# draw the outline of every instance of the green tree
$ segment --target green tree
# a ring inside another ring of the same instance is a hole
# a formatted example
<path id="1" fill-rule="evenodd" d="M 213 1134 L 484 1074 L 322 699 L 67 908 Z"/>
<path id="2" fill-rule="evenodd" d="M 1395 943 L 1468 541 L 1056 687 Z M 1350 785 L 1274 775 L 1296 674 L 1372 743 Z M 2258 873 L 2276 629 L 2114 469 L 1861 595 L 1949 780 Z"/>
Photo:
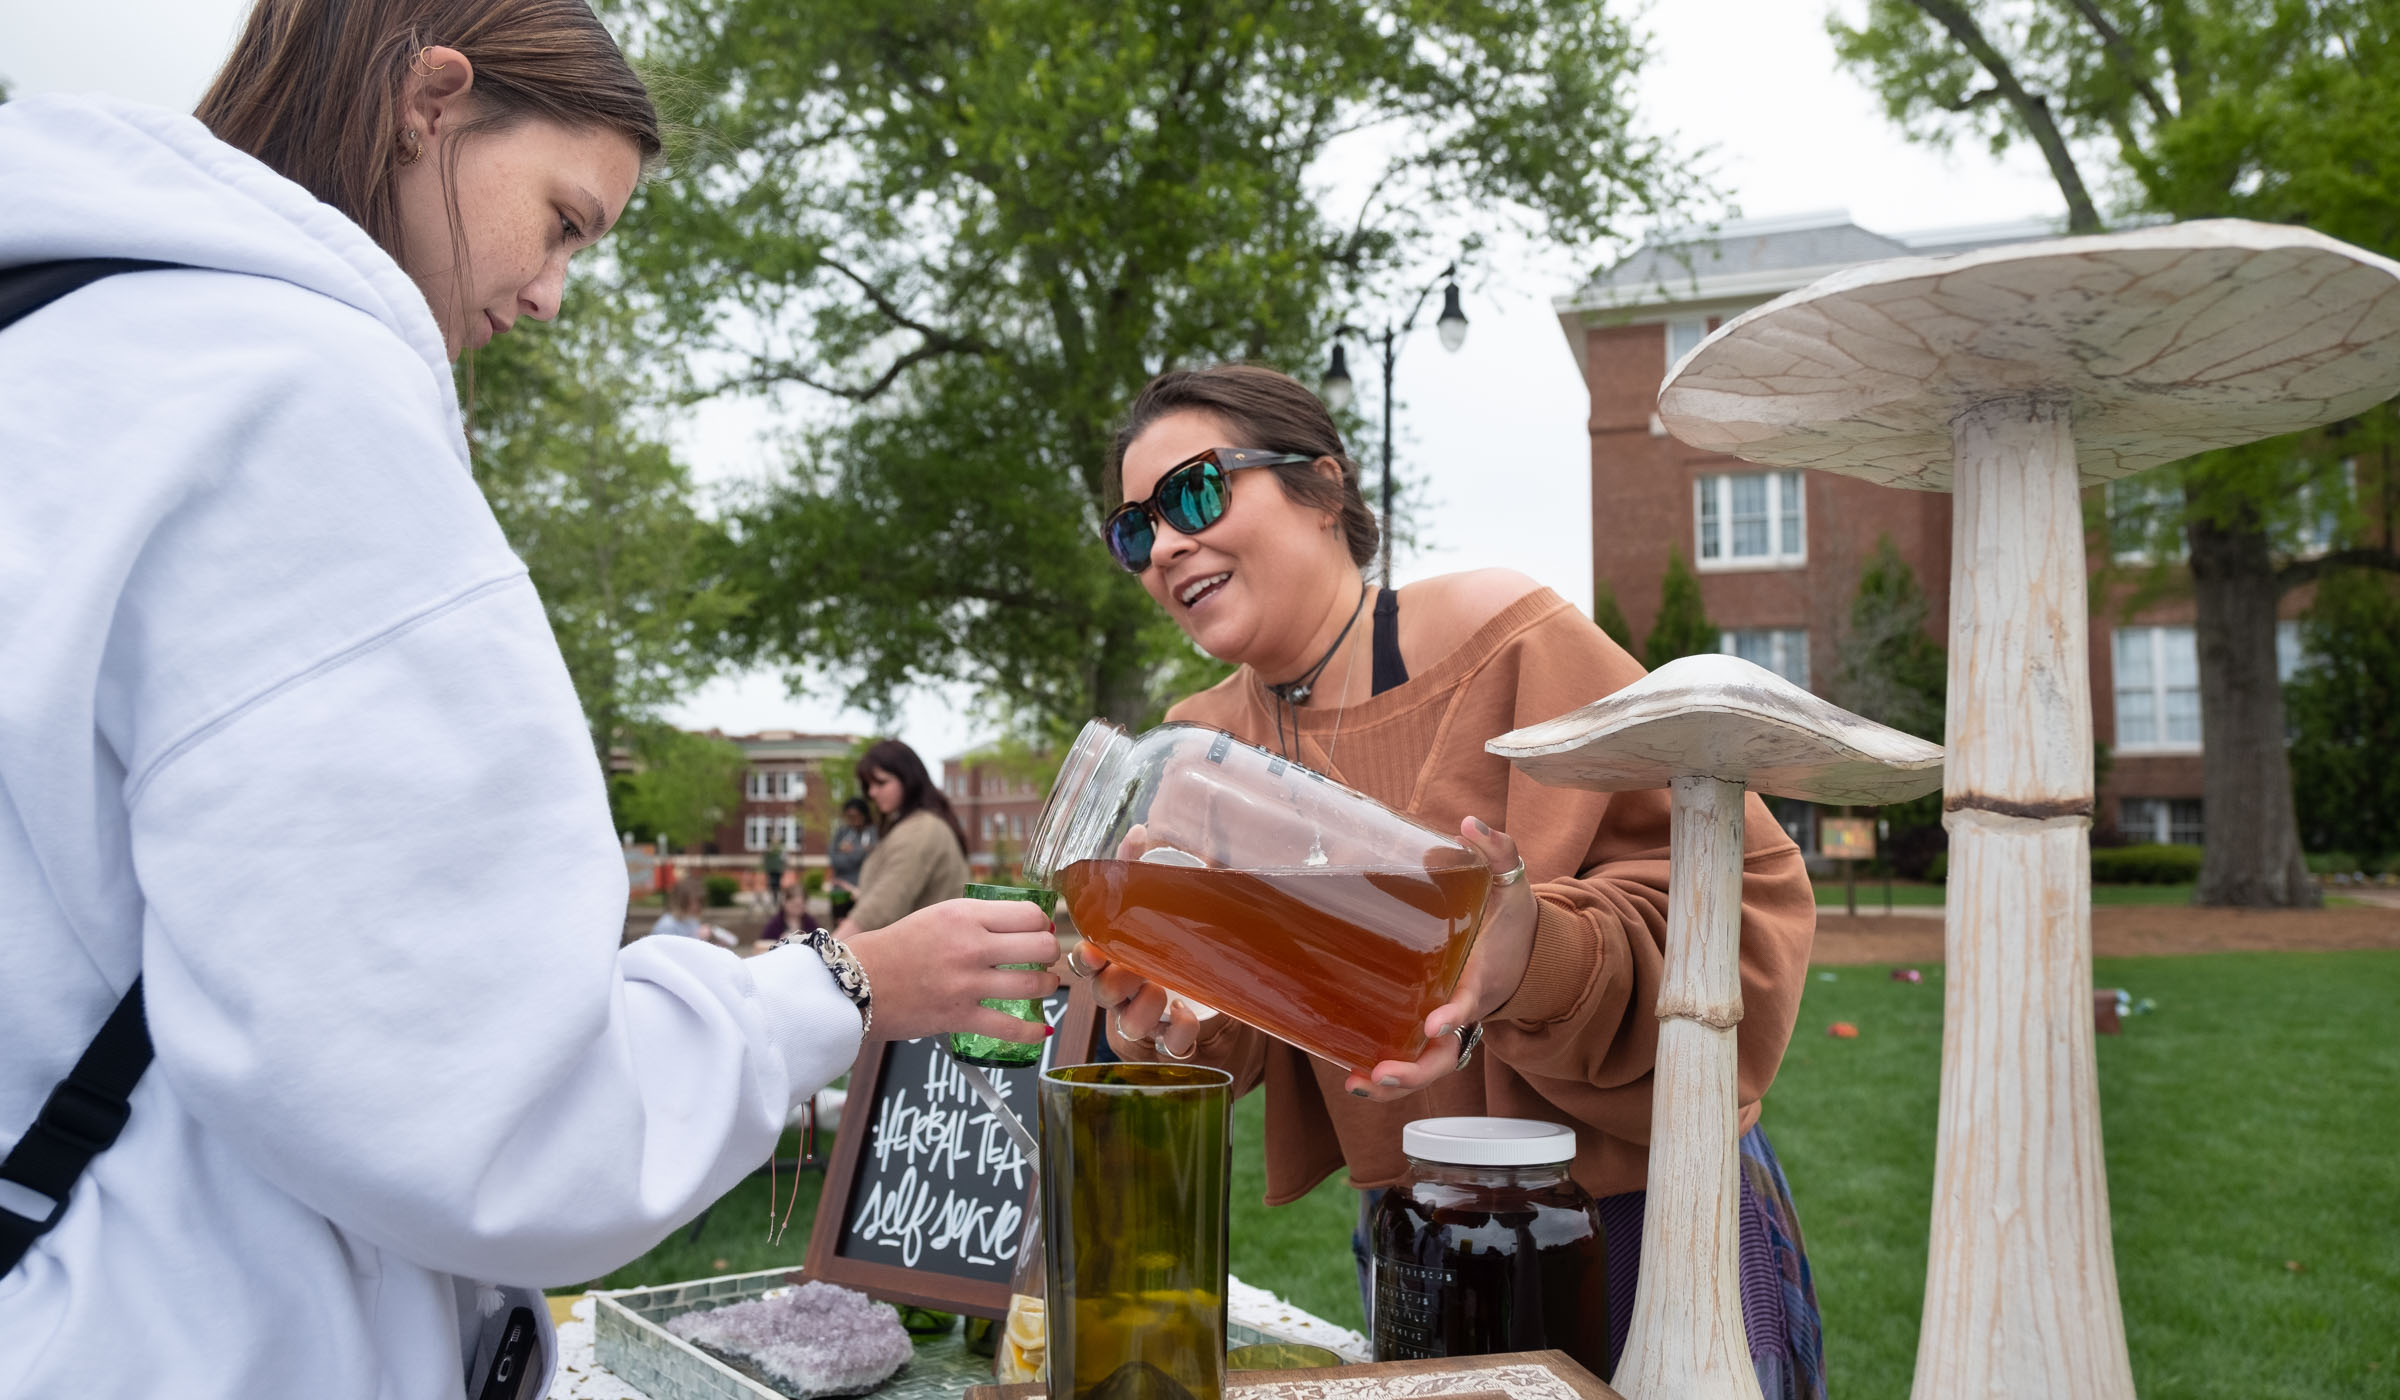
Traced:
<path id="1" fill-rule="evenodd" d="M 1937 743 L 1942 740 L 1947 677 L 1945 649 L 1928 632 L 1930 608 L 1913 572 L 1888 534 L 1883 534 L 1863 568 L 1837 650 L 1837 666 L 1829 699 L 1863 717 Z"/>
<path id="2" fill-rule="evenodd" d="M 663 408 L 669 396 L 647 349 L 659 339 L 625 299 L 604 287 L 580 291 L 561 320 L 546 328 L 526 325 L 477 354 L 472 370 L 476 479 L 538 589 L 601 758 L 652 738 L 659 710 L 720 671 L 727 661 L 726 633 L 745 608 L 745 597 L 720 575 L 724 533 L 695 509 L 688 472 L 664 444 Z"/>
<path id="3" fill-rule="evenodd" d="M 2344 851 L 2366 860 L 2400 854 L 2400 734 L 2400 593 L 2386 577 L 2353 572 L 2329 578 L 2318 589 L 2302 629 L 2308 662 L 2286 688 L 2293 729 L 2292 758 L 2302 837 L 2314 851 Z"/>
<path id="4" fill-rule="evenodd" d="M 1295 6 L 1251 0 L 984 0 L 861 6 L 844 0 L 626 0 L 635 48 L 690 89 L 700 144 L 626 221 L 628 262 L 725 368 L 699 392 L 808 390 L 824 415 L 791 473 L 736 519 L 738 578 L 761 602 L 741 622 L 745 642 L 789 665 L 831 668 L 869 708 L 918 680 L 963 679 L 1041 731 L 1099 714 L 1138 723 L 1193 674 L 1189 646 L 1096 542 L 1113 422 L 1139 386 L 1162 368 L 1241 358 L 1313 375 L 1335 324 L 1393 296 L 1457 250 L 1446 220 L 1507 221 L 1583 249 L 1617 236 L 1626 215 L 1666 210 L 1687 186 L 1682 165 L 1634 130 L 1628 110 L 1639 45 L 1626 25 L 1587 0 L 1508 0 L 1396 11 L 1354 0 Z M 1379 160 L 1362 197 L 1336 201 L 1330 165 Z"/>
<path id="5" fill-rule="evenodd" d="M 1609 582 L 1602 578 L 1595 581 L 1594 622 L 1608 636 L 1630 654 L 1635 650 L 1630 626 Z"/>
<path id="6" fill-rule="evenodd" d="M 748 760 L 740 746 L 717 736 L 686 732 L 664 724 L 645 724 L 633 734 L 631 746 L 635 767 L 612 781 L 612 798 L 621 827 L 638 834 L 661 836 L 680 849 L 705 843 L 739 808 L 742 777 Z"/>
<path id="7" fill-rule="evenodd" d="M 1720 631 L 1706 616 L 1698 579 L 1675 546 L 1670 546 L 1669 560 L 1662 580 L 1660 608 L 1644 645 L 1642 659 L 1646 667 L 1653 670 L 1679 657 L 1719 651 Z"/>
<path id="8" fill-rule="evenodd" d="M 1938 142 L 1977 135 L 1997 151 L 2020 139 L 2037 146 L 2066 202 L 2070 232 L 2097 232 L 2104 219 L 2084 168 L 2097 165 L 2126 213 L 2300 223 L 2389 255 L 2400 243 L 2400 4 L 2393 0 L 2283 0 L 2275 4 L 2126 0 L 1870 0 L 1862 26 L 1828 21 L 1841 58 L 1869 80 L 1894 121 L 1915 138 Z M 2398 422 L 2388 404 L 2335 429 L 2188 459 L 2153 497 L 2178 503 L 2155 513 L 2163 532 L 2179 536 L 2195 601 L 2205 751 L 2203 796 L 2211 828 L 2197 897 L 2208 904 L 2296 905 L 2318 900 L 2300 857 L 2273 640 L 2278 599 L 2289 589 L 2349 567 L 2400 568 L 2391 538 L 2318 552 L 2299 548 L 2349 479 L 2342 464 L 2370 442 L 2390 443 Z"/>

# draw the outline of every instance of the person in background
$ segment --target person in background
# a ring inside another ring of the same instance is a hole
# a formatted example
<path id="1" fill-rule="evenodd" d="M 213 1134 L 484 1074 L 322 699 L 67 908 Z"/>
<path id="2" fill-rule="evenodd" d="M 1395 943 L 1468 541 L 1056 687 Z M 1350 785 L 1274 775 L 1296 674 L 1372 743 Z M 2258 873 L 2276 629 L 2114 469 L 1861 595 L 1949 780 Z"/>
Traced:
<path id="1" fill-rule="evenodd" d="M 762 859 L 762 872 L 764 879 L 764 887 L 770 908 L 780 904 L 786 865 L 786 860 L 783 843 L 779 839 L 770 844 Z"/>
<path id="2" fill-rule="evenodd" d="M 515 326 L 558 314 L 571 260 L 615 224 L 661 139 L 651 98 L 586 0 L 258 0 L 195 115 L 100 98 L 43 95 L 0 103 L 0 281 L 59 293 L 0 332 L 0 907 L 8 910 L 0 1034 L 0 1399 L 543 1396 L 558 1366 L 544 1289 L 598 1277 L 643 1254 L 766 1161 L 794 1110 L 853 1064 L 864 1038 L 966 1030 L 1023 1042 L 1043 1033 L 979 1001 L 1049 994 L 1057 979 L 996 966 L 1055 957 L 1047 918 L 1030 904 L 954 900 L 838 943 L 792 944 L 749 960 L 689 937 L 622 940 L 628 873 L 587 724 L 535 588 L 478 490 L 456 396 L 453 362 Z M 341 936 L 296 940 L 324 911 L 299 869 L 344 869 Z M 92 1045 L 112 1051 L 115 1085 L 69 1074 Z"/>
<path id="3" fill-rule="evenodd" d="M 920 757 L 904 741 L 884 740 L 872 745 L 856 767 L 856 779 L 881 816 L 877 837 L 861 868 L 855 904 L 834 929 L 834 937 L 879 928 L 915 910 L 959 895 L 968 881 L 967 840 L 948 799 L 931 780 Z"/>
<path id="4" fill-rule="evenodd" d="M 795 881 L 782 892 L 778 906 L 765 923 L 756 941 L 757 950 L 764 951 L 773 947 L 785 936 L 813 931 L 821 927 L 806 909 L 806 892 L 802 883 Z"/>
<path id="5" fill-rule="evenodd" d="M 863 865 L 876 840 L 873 808 L 864 796 L 853 796 L 844 801 L 838 822 L 828 842 L 828 891 L 832 917 L 837 927 L 847 918 L 856 898 Z"/>
<path id="6" fill-rule="evenodd" d="M 738 939 L 731 932 L 705 920 L 706 880 L 699 876 L 685 876 L 677 882 L 667 897 L 665 911 L 649 932 L 653 935 L 679 936 L 706 939 L 728 948 L 738 946 Z"/>
<path id="7" fill-rule="evenodd" d="M 1488 860 L 1494 880 L 1480 932 L 1451 1001 L 1428 1016 L 1425 1054 L 1351 1075 L 1224 1016 L 1201 1021 L 1155 986 L 1080 951 L 1120 1054 L 1195 1059 L 1233 1072 L 1238 1093 L 1264 1087 L 1269 1202 L 1294 1201 L 1338 1169 L 1361 1191 L 1361 1211 L 1403 1174 L 1402 1130 L 1411 1120 L 1450 1115 L 1540 1118 L 1578 1131 L 1573 1177 L 1597 1199 L 1606 1241 L 1611 1358 L 1622 1345 L 1639 1269 L 1669 870 L 1669 799 L 1664 791 L 1598 794 L 1531 783 L 1482 747 L 1502 732 L 1564 714 L 1640 678 L 1643 669 L 1572 605 L 1518 572 L 1492 568 L 1425 578 L 1391 591 L 1361 572 L 1376 553 L 1377 529 L 1333 420 L 1312 391 L 1272 369 L 1235 365 L 1161 374 L 1138 395 L 1116 440 L 1104 480 L 1124 503 L 1103 524 L 1110 552 L 1201 650 L 1240 669 L 1166 713 L 1271 749 L 1461 840 Z M 1758 1115 L 1795 1024 L 1814 928 L 1813 893 L 1799 852 L 1755 795 L 1748 799 L 1741 907 L 1741 1272 L 1750 1357 L 1768 1400 L 1820 1400 L 1824 1393 L 1817 1309 L 1791 1197 Z"/>

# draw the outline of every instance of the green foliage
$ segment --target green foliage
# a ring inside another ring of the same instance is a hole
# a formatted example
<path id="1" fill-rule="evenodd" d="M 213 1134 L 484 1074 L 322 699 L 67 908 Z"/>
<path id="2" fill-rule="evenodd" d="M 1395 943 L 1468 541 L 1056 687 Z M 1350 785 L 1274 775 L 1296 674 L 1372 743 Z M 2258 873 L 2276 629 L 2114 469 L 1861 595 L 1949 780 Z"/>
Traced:
<path id="1" fill-rule="evenodd" d="M 1670 555 L 1662 583 L 1660 608 L 1641 654 L 1644 665 L 1653 670 L 1679 657 L 1718 651 L 1720 639 L 1719 630 L 1706 615 L 1697 578 L 1676 547 L 1670 545 Z"/>
<path id="2" fill-rule="evenodd" d="M 719 874 L 710 874 L 705 877 L 705 900 L 709 907 L 723 908 L 733 906 L 741 883 L 736 877 Z"/>
<path id="3" fill-rule="evenodd" d="M 1593 620 L 1604 633 L 1630 654 L 1635 650 L 1631 629 L 1609 582 L 1604 577 L 1595 581 Z"/>
<path id="4" fill-rule="evenodd" d="M 662 836 L 678 848 L 690 848 L 708 840 L 739 808 L 740 780 L 749 760 L 739 746 L 724 739 L 685 732 L 662 724 L 646 726 L 635 734 L 633 748 L 636 769 L 614 780 L 614 803 L 621 826 L 642 836 Z"/>
<path id="5" fill-rule="evenodd" d="M 1937 743 L 1943 735 L 1946 664 L 1945 649 L 1928 633 L 1929 607 L 1916 577 L 1888 534 L 1883 534 L 1863 567 L 1839 647 L 1831 700 L 1863 717 Z"/>
<path id="6" fill-rule="evenodd" d="M 747 604 L 711 566 L 723 534 L 693 508 L 688 470 L 666 448 L 661 412 L 668 393 L 649 350 L 657 334 L 613 288 L 578 285 L 564 315 L 547 328 L 527 321 L 477 354 L 471 367 L 476 480 L 537 587 L 600 754 L 629 745 L 665 705 L 712 676 L 724 664 L 723 634 Z"/>
<path id="7" fill-rule="evenodd" d="M 812 897 L 824 893 L 827 883 L 826 873 L 821 869 L 811 868 L 802 875 L 802 885 L 805 892 Z"/>
<path id="8" fill-rule="evenodd" d="M 1584 0 L 1521 0 L 1397 11 L 1352 0 L 1305 6 L 1041 0 L 866 7 L 834 0 L 624 0 L 634 47 L 693 93 L 698 144 L 625 221 L 626 259 L 661 305 L 718 352 L 706 391 L 808 389 L 826 407 L 793 468 L 733 521 L 735 577 L 761 600 L 739 623 L 742 643 L 794 666 L 825 666 L 848 681 L 852 702 L 884 709 L 901 686 L 937 678 L 970 681 L 1043 733 L 1096 712 L 1137 724 L 1194 679 L 1189 646 L 1095 539 L 1114 420 L 1143 382 L 1165 367 L 1241 358 L 1313 376 L 1334 325 L 1388 301 L 1457 249 L 1437 227 L 1457 215 L 1516 223 L 1581 249 L 1618 237 L 1629 217 L 1673 208 L 1690 185 L 1681 163 L 1630 125 L 1630 84 L 1640 52 L 1625 24 Z M 1323 164 L 1333 141 L 1368 131 L 1389 162 L 1361 205 L 1334 205 Z"/>
<path id="9" fill-rule="evenodd" d="M 2202 847 L 2195 845 L 2157 844 L 2137 844 L 2124 846 L 2093 848 L 2090 853 L 2092 881 L 2096 884 L 2142 884 L 2155 885 L 2190 884 L 2198 879 L 2203 857 Z"/>
<path id="10" fill-rule="evenodd" d="M 2285 686 L 2287 717 L 2292 733 L 2290 756 L 2303 843 L 2310 849 L 2357 852 L 2370 864 L 2379 855 L 2400 854 L 2400 589 L 2388 576 L 2352 573 L 2332 576 L 2322 582 L 2303 625 L 2304 648 L 2310 663 Z"/>

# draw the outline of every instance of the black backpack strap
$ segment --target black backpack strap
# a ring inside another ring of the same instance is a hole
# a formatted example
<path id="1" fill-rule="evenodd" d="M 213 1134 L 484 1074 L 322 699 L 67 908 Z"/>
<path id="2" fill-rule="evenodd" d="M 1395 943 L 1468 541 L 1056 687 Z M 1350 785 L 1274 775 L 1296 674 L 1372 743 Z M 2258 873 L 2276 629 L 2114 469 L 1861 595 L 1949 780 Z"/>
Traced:
<path id="1" fill-rule="evenodd" d="M 141 980 L 137 977 L 65 1079 L 55 1086 L 30 1128 L 0 1164 L 0 1178 L 51 1200 L 47 1215 L 37 1221 L 0 1205 L 0 1276 L 6 1275 L 62 1215 L 74 1185 L 94 1157 L 114 1143 L 129 1118 L 129 1098 L 152 1059 L 152 1047 L 144 1018 Z M 179 264 L 133 259 L 91 258 L 27 264 L 0 270 L 0 329 L 101 278 L 118 273 L 174 267 Z"/>
<path id="2" fill-rule="evenodd" d="M 153 1057 L 144 1015 L 142 985 L 138 976 L 65 1079 L 54 1088 L 31 1126 L 0 1165 L 0 1178 L 48 1197 L 53 1203 L 47 1217 L 37 1221 L 0 1206 L 0 1276 L 10 1272 L 38 1237 L 52 1228 L 63 1212 L 74 1184 L 95 1156 L 115 1142 L 129 1116 L 129 1098 Z"/>
<path id="3" fill-rule="evenodd" d="M 0 329 L 99 278 L 125 272 L 171 268 L 179 264 L 138 259 L 90 258 L 25 264 L 0 270 Z"/>

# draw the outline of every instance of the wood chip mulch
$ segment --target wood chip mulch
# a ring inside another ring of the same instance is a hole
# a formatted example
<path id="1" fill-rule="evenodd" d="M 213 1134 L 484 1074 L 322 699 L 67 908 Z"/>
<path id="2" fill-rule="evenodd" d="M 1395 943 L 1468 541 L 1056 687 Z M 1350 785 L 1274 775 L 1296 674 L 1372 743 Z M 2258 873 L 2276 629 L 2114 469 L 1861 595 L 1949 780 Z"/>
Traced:
<path id="1" fill-rule="evenodd" d="M 2094 953 L 2100 957 L 2151 956 L 2240 951 L 2316 951 L 2361 949 L 2400 949 L 2400 909 L 2363 907 L 2294 911 L 2271 911 L 2173 906 L 2147 907 L 2102 907 L 2093 911 Z M 1811 962 L 1820 965 L 1940 962 L 1944 956 L 1941 920 L 1929 917 L 1870 917 L 1821 912 Z"/>

